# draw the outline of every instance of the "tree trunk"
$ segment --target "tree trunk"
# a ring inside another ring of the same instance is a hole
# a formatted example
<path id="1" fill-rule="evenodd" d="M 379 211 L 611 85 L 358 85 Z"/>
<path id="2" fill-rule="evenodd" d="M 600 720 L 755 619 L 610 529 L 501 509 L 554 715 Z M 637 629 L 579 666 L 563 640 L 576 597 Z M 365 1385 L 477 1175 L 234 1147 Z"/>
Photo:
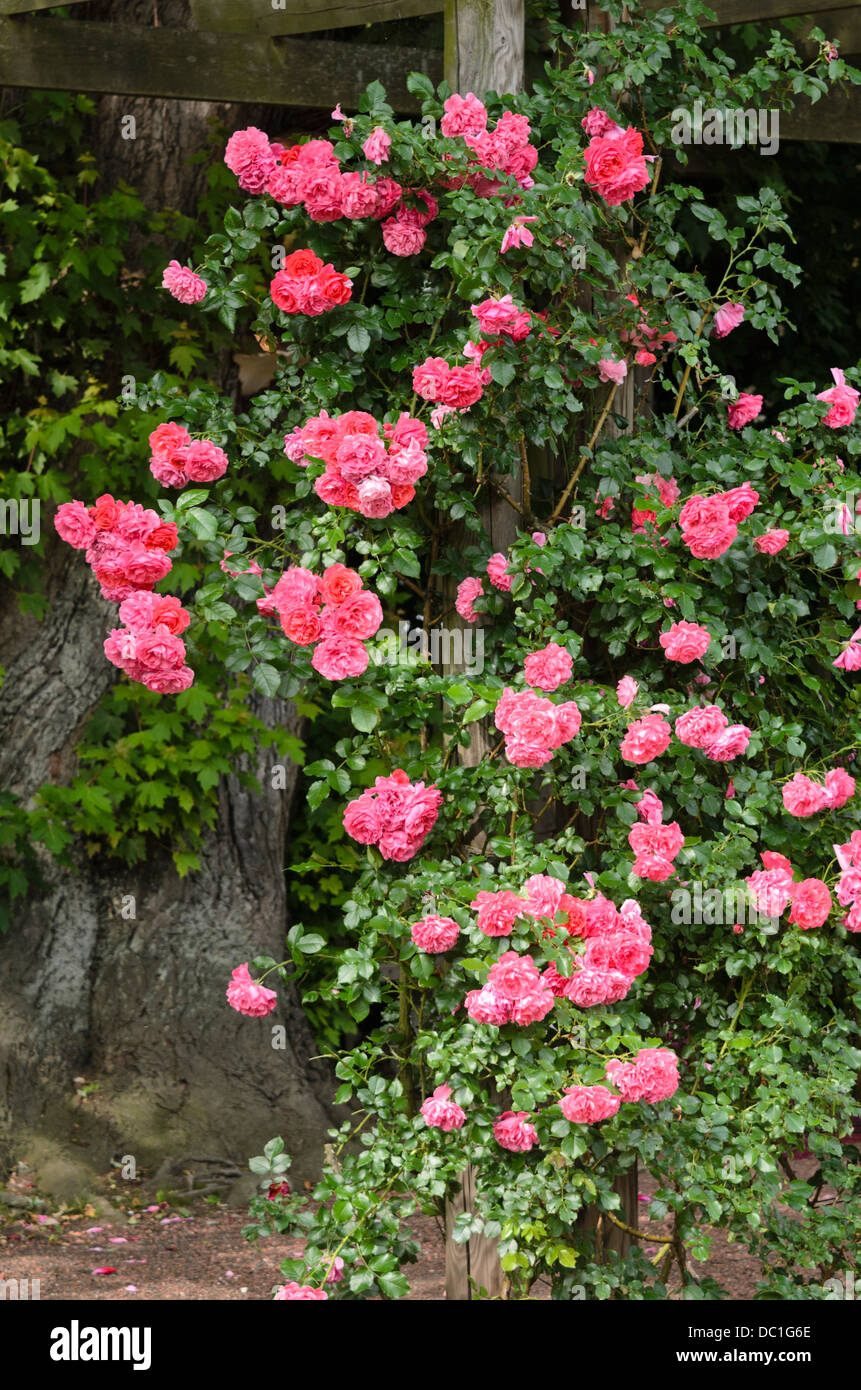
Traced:
<path id="1" fill-rule="evenodd" d="M 257 795 L 230 778 L 220 788 L 220 820 L 201 850 L 201 870 L 179 880 L 166 850 L 136 868 L 80 851 L 75 872 L 60 870 L 48 854 L 41 856 L 47 891 L 26 903 L 0 947 L 0 1160 L 27 1159 L 66 1195 L 86 1189 L 92 1173 L 127 1154 L 147 1169 L 169 1156 L 214 1155 L 245 1169 L 247 1158 L 275 1133 L 282 1133 L 300 1178 L 315 1175 L 327 1124 L 328 1074 L 319 1063 L 309 1063 L 314 1044 L 293 988 L 278 985 L 279 1008 L 265 1020 L 243 1019 L 228 1007 L 224 994 L 232 968 L 259 953 L 283 957 L 286 913 L 283 861 L 296 769 L 287 767 L 285 790 L 271 789 L 274 750 L 260 750 L 253 769 L 264 790 Z M 0 702 L 0 773 L 6 786 L 25 800 L 44 781 L 64 782 L 75 769 L 75 741 L 113 676 L 100 648 L 113 611 L 100 599 L 81 557 L 55 542 L 49 549 L 47 618 L 22 620 L 8 590 L 0 608 L 0 637 L 7 674 Z M 259 700 L 258 711 L 266 723 L 296 729 L 296 712 L 281 702 Z M 99 1088 L 82 1103 L 73 1080 L 80 1075 Z"/>

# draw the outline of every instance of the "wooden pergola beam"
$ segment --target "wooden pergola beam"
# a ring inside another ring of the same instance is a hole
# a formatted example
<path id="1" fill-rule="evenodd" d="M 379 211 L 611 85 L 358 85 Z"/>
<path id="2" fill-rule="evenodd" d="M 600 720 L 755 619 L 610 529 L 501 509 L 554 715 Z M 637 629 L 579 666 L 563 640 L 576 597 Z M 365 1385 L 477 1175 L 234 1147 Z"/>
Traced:
<path id="1" fill-rule="evenodd" d="M 229 42 L 220 34 L 189 31 L 166 28 L 148 28 L 87 21 L 26 18 L 0 18 L 0 86 L 212 101 L 258 103 L 316 109 L 341 103 L 353 109 L 370 81 L 381 80 L 396 112 L 415 113 L 421 105 L 406 88 L 406 76 L 413 71 L 425 72 L 436 85 L 443 77 L 442 53 L 431 50 L 375 44 L 346 44 L 332 41 L 280 39 L 236 34 Z"/>
<path id="2" fill-rule="evenodd" d="M 709 27 L 727 26 L 736 24 L 764 22 L 795 16 L 813 16 L 840 11 L 849 11 L 857 8 L 857 0 L 704 0 L 718 18 Z M 645 11 L 655 11 L 673 8 L 671 0 L 641 0 Z"/>
<path id="3" fill-rule="evenodd" d="M 191 0 L 191 11 L 195 23 L 200 30 L 270 35 L 290 35 L 361 26 L 415 17 L 442 11 L 442 0 L 351 0 L 284 0 L 278 9 L 268 0 Z M 24 0 L 0 0 L 0 7 L 5 3 L 24 3 Z"/>

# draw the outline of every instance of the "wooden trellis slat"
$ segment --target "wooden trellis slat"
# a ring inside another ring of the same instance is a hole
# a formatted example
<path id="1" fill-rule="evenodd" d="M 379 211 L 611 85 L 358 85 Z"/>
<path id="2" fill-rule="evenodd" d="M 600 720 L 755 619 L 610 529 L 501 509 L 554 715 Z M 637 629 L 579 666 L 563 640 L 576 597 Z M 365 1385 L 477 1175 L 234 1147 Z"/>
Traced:
<path id="1" fill-rule="evenodd" d="M 292 35 L 332 29 L 348 28 L 414 17 L 441 11 L 443 7 L 443 0 L 351 0 L 285 0 L 278 6 L 271 0 L 245 0 L 244 4 L 235 0 L 191 0 L 192 15 L 198 28 L 205 31 L 247 33 L 267 35 Z M 0 0 L 0 7 L 5 3 L 19 3 L 19 0 Z"/>
<path id="2" fill-rule="evenodd" d="M 816 15 L 829 12 L 846 11 L 857 8 L 857 0 L 705 0 L 718 17 L 714 24 L 724 26 L 734 24 L 768 21 L 799 15 Z M 648 11 L 673 8 L 670 0 L 642 0 L 643 8 Z"/>
<path id="3" fill-rule="evenodd" d="M 424 72 L 437 84 L 444 74 L 441 52 L 380 44 L 346 44 L 330 41 L 282 39 L 237 34 L 228 41 L 223 34 L 183 31 L 179 42 L 176 29 L 124 26 L 85 21 L 25 18 L 0 18 L 0 86 L 232 102 L 248 102 L 316 109 L 340 102 L 353 110 L 369 82 L 379 79 L 386 88 L 393 108 L 406 114 L 418 111 L 420 103 L 406 88 L 406 75 L 413 71 Z"/>

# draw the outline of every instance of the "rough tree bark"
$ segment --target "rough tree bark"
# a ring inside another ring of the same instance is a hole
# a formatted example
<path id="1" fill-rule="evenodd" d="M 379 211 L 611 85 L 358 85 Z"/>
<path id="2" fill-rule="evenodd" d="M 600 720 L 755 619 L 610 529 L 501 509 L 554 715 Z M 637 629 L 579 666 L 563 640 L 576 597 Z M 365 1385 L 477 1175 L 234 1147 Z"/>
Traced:
<path id="1" fill-rule="evenodd" d="M 27 900 L 0 946 L 0 1169 L 22 1159 L 31 1165 L 42 1188 L 68 1198 L 92 1189 L 94 1175 L 129 1153 L 146 1171 L 170 1159 L 216 1158 L 247 1173 L 247 1158 L 275 1133 L 282 1133 L 300 1179 L 315 1176 L 331 1116 L 329 1071 L 312 1057 L 314 1044 L 294 989 L 278 986 L 279 1008 L 265 1020 L 242 1019 L 227 1006 L 224 991 L 232 968 L 259 953 L 282 959 L 287 918 L 283 867 L 296 769 L 288 769 L 285 790 L 272 790 L 270 770 L 279 755 L 261 748 L 255 769 L 264 791 L 253 795 L 231 778 L 222 783 L 218 825 L 204 843 L 201 871 L 179 880 L 167 849 L 132 871 L 117 861 L 79 853 L 75 872 L 59 870 L 49 855 L 42 855 L 46 892 Z M 47 617 L 22 619 L 12 590 L 0 586 L 0 646 L 5 674 L 0 702 L 0 783 L 26 800 L 44 782 L 66 783 L 76 772 L 75 744 L 115 674 L 104 658 L 101 643 L 115 620 L 115 608 L 102 601 L 81 557 L 51 538 L 46 554 Z M 107 188 L 121 179 L 138 188 L 148 205 L 192 212 L 205 181 L 205 165 L 187 165 L 186 156 L 205 147 L 213 117 L 235 127 L 266 122 L 268 110 L 104 96 L 93 131 L 94 149 Z M 88 9 L 87 17 L 148 24 L 155 18 L 152 0 L 108 0 Z M 297 728 L 294 710 L 280 702 L 260 701 L 255 709 L 267 724 Z M 156 0 L 159 24 L 189 24 L 186 0 Z M 100 1088 L 81 1101 L 73 1079 L 81 1075 Z M 136 139 L 121 139 L 122 115 L 136 116 Z M 285 1025 L 286 1047 L 273 1047 L 273 1025 Z M 122 899 L 136 901 L 133 921 L 121 916 Z M 283 130 L 290 114 L 280 110 L 276 127 Z"/>

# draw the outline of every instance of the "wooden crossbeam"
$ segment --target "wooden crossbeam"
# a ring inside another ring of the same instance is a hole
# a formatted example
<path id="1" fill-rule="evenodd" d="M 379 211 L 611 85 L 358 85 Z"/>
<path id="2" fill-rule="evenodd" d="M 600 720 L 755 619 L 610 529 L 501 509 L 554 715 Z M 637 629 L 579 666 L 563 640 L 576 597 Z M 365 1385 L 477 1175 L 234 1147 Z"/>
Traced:
<path id="1" fill-rule="evenodd" d="M 415 17 L 441 11 L 444 0 L 351 0 L 281 0 L 280 4 L 271 0 L 191 0 L 191 12 L 197 27 L 205 31 L 250 33 L 270 35 L 293 35 L 331 29 L 340 29 Z M 0 0 L 0 6 L 4 3 L 23 3 L 23 0 Z"/>
<path id="2" fill-rule="evenodd" d="M 235 35 L 228 42 L 223 34 L 141 27 L 86 21 L 28 18 L 0 18 L 0 86 L 215 101 L 259 103 L 304 108 L 328 108 L 339 102 L 354 110 L 367 84 L 374 80 L 382 81 L 394 110 L 410 115 L 421 105 L 406 88 L 406 76 L 413 71 L 425 72 L 435 84 L 443 79 L 442 54 L 437 51 L 377 44 L 345 44 L 337 42 Z"/>

